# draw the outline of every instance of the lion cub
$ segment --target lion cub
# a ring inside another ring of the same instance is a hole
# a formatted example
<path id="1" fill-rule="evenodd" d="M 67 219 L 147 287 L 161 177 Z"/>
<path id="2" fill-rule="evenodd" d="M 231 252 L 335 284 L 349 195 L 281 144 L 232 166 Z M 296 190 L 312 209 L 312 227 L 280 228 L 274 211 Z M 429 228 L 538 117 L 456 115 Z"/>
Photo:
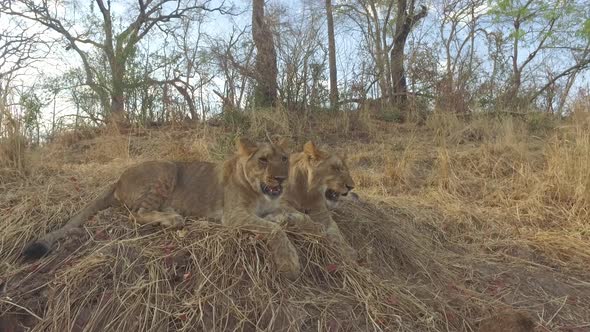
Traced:
<path id="1" fill-rule="evenodd" d="M 330 210 L 337 208 L 340 197 L 348 195 L 355 185 L 345 162 L 345 158 L 333 153 L 329 153 L 318 149 L 311 140 L 305 144 L 302 152 L 294 153 L 290 156 L 290 174 L 286 186 L 286 191 L 282 199 L 290 206 L 300 212 L 307 214 L 314 222 L 324 226 L 327 237 L 341 246 L 345 254 L 353 260 L 357 258 L 357 253 L 345 240 L 335 221 L 331 218 Z"/>
<path id="2" fill-rule="evenodd" d="M 99 197 L 89 203 L 64 226 L 27 245 L 22 254 L 29 258 L 39 258 L 47 254 L 58 240 L 67 236 L 69 231 L 79 227 L 94 214 L 117 203 L 121 203 L 129 208 L 137 222 L 143 224 L 158 223 L 164 226 L 179 227 L 184 224 L 183 216 L 221 218 L 223 224 L 241 226 L 254 231 L 270 233 L 269 246 L 279 270 L 292 280 L 300 275 L 300 262 L 296 251 L 279 224 L 262 218 L 280 208 L 279 198 L 283 193 L 283 184 L 288 177 L 289 161 L 284 142 L 278 144 L 262 143 L 256 144 L 246 139 L 240 139 L 237 143 L 237 152 L 233 157 L 221 164 L 200 161 L 194 162 L 151 161 L 142 163 L 127 169 L 114 184 L 110 185 Z"/>

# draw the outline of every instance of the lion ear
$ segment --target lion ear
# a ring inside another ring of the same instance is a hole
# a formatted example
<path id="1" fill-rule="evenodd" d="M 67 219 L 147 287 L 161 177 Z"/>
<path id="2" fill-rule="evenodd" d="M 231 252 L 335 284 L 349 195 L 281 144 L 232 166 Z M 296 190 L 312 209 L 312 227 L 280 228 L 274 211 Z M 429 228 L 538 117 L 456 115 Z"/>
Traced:
<path id="1" fill-rule="evenodd" d="M 303 151 L 310 159 L 317 160 L 322 159 L 323 155 L 323 154 L 316 146 L 311 140 L 304 144 Z"/>
<path id="2" fill-rule="evenodd" d="M 248 139 L 246 138 L 239 138 L 236 143 L 236 147 L 239 155 L 248 156 L 255 152 L 257 148 L 257 145 Z"/>
<path id="3" fill-rule="evenodd" d="M 281 138 L 280 138 L 276 144 L 279 147 L 284 150 L 288 150 L 290 146 L 290 142 L 288 138 L 283 137 Z"/>

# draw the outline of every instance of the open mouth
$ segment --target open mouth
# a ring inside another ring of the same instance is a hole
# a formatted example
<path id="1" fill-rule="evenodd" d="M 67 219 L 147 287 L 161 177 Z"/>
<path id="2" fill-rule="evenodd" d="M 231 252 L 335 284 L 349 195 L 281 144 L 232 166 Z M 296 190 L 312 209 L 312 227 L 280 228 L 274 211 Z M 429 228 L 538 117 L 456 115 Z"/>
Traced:
<path id="1" fill-rule="evenodd" d="M 334 201 L 338 201 L 341 195 L 345 197 L 347 193 L 341 194 L 333 190 L 329 189 L 327 189 L 325 193 L 325 196 L 327 200 Z"/>
<path id="2" fill-rule="evenodd" d="M 272 186 L 262 183 L 261 185 L 261 189 L 262 193 L 268 196 L 275 198 L 281 195 L 283 190 L 281 185 Z"/>

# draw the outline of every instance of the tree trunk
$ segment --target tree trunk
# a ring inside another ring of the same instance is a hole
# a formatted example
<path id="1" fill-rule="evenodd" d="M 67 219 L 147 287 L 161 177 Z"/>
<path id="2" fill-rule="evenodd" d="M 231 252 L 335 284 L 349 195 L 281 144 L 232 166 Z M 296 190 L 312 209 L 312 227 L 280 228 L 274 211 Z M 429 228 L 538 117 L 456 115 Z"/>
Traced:
<path id="1" fill-rule="evenodd" d="M 405 74 L 404 61 L 404 53 L 405 39 L 400 41 L 396 38 L 394 45 L 390 54 L 391 60 L 391 78 L 393 87 L 392 88 L 392 94 L 390 98 L 393 104 L 400 108 L 405 107 L 407 99 L 407 86 Z"/>
<path id="2" fill-rule="evenodd" d="M 56 125 L 55 121 L 56 115 L 56 95 L 58 94 L 54 94 L 53 99 L 53 105 L 52 118 L 52 122 L 51 135 L 53 139 L 55 138 L 56 134 Z"/>
<path id="3" fill-rule="evenodd" d="M 331 108 L 336 111 L 338 107 L 338 94 L 337 79 L 336 56 L 336 50 L 335 41 L 334 26 L 331 0 L 326 0 L 326 9 L 327 23 L 328 35 L 329 57 L 330 86 L 330 96 Z"/>
<path id="4" fill-rule="evenodd" d="M 108 116 L 107 122 L 119 129 L 126 127 L 127 121 L 125 114 L 125 90 L 124 85 L 125 63 L 126 59 L 120 59 L 121 54 L 110 61 L 112 80 L 112 90 L 110 95 L 111 99 L 110 108 L 110 112 Z"/>
<path id="5" fill-rule="evenodd" d="M 264 0 L 253 0 L 252 27 L 253 40 L 257 50 L 255 68 L 256 83 L 254 100 L 255 106 L 266 107 L 275 106 L 277 101 L 277 68 L 276 53 L 272 33 L 265 19 L 264 10 Z"/>
<path id="6" fill-rule="evenodd" d="M 124 103 L 124 99 L 123 95 L 114 95 L 114 93 L 111 97 L 111 102 L 110 113 L 107 122 L 112 125 L 119 129 L 126 127 L 125 110 Z"/>
<path id="7" fill-rule="evenodd" d="M 515 35 L 513 43 L 512 66 L 512 76 L 510 84 L 507 95 L 505 97 L 504 106 L 507 106 L 511 103 L 515 102 L 518 96 L 520 88 L 521 82 L 521 73 L 520 69 L 518 65 L 519 47 L 519 38 Z M 520 16 L 517 16 L 513 24 L 515 33 L 519 31 L 520 25 Z"/>
<path id="8" fill-rule="evenodd" d="M 378 82 L 381 94 L 382 97 L 388 95 L 391 89 L 389 82 L 389 69 L 386 62 L 387 55 L 386 42 L 382 44 L 382 40 L 386 40 L 386 32 L 381 30 L 379 14 L 374 2 L 370 2 L 368 7 L 365 7 L 365 11 L 371 18 L 374 29 L 374 36 L 366 38 L 370 41 L 372 39 L 375 45 L 375 59 L 378 75 Z M 368 34 L 372 32 L 371 26 L 368 22 Z"/>
<path id="9" fill-rule="evenodd" d="M 393 47 L 390 54 L 391 70 L 391 79 L 393 87 L 393 92 L 391 98 L 392 103 L 399 108 L 403 109 L 406 105 L 407 99 L 407 87 L 404 63 L 404 50 L 407 39 L 413 27 L 418 21 L 426 16 L 427 12 L 427 8 L 423 5 L 420 11 L 414 15 L 414 1 L 400 0 L 397 5 L 397 13 Z"/>
<path id="10" fill-rule="evenodd" d="M 195 121 L 199 119 L 199 116 L 196 109 L 194 100 L 188 90 L 185 86 L 179 86 L 175 84 L 172 84 L 176 89 L 183 97 L 189 109 L 189 112 L 191 116 L 191 120 Z"/>
<path id="11" fill-rule="evenodd" d="M 6 104 L 5 100 L 6 100 L 2 85 L 0 85 L 0 137 L 3 137 L 4 123 L 3 119 L 4 117 L 4 109 Z"/>

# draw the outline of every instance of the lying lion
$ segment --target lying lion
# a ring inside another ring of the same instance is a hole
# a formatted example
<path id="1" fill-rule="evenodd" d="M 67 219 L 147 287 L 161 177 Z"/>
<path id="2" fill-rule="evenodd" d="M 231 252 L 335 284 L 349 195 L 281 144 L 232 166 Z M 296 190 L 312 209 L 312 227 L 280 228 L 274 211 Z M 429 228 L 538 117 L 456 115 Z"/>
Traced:
<path id="1" fill-rule="evenodd" d="M 347 243 L 335 222 L 332 218 L 329 210 L 336 209 L 341 196 L 347 196 L 354 187 L 354 182 L 350 174 L 344 158 L 336 154 L 319 150 L 311 140 L 305 144 L 302 152 L 292 154 L 290 158 L 289 177 L 287 181 L 285 193 L 282 198 L 287 204 L 297 210 L 310 216 L 313 221 L 324 226 L 328 238 L 340 245 L 346 255 L 354 260 L 357 255 L 355 250 Z"/>
<path id="2" fill-rule="evenodd" d="M 296 279 L 300 273 L 300 262 L 296 251 L 279 224 L 263 218 L 282 209 L 288 213 L 289 208 L 281 207 L 279 198 L 283 192 L 282 184 L 288 179 L 289 159 L 283 142 L 278 144 L 264 143 L 255 144 L 246 139 L 240 139 L 237 143 L 237 153 L 230 159 L 221 164 L 200 161 L 194 162 L 182 162 L 154 161 L 141 163 L 124 171 L 118 180 L 107 188 L 99 197 L 87 204 L 84 208 L 62 227 L 27 245 L 22 254 L 29 258 L 39 258 L 47 254 L 58 240 L 67 236 L 70 230 L 81 226 L 94 214 L 119 202 L 126 206 L 131 210 L 136 221 L 143 224 L 158 223 L 164 226 L 177 227 L 182 226 L 184 221 L 183 215 L 201 218 L 221 218 L 223 224 L 244 226 L 250 230 L 270 233 L 269 246 L 278 269 L 290 279 Z"/>

